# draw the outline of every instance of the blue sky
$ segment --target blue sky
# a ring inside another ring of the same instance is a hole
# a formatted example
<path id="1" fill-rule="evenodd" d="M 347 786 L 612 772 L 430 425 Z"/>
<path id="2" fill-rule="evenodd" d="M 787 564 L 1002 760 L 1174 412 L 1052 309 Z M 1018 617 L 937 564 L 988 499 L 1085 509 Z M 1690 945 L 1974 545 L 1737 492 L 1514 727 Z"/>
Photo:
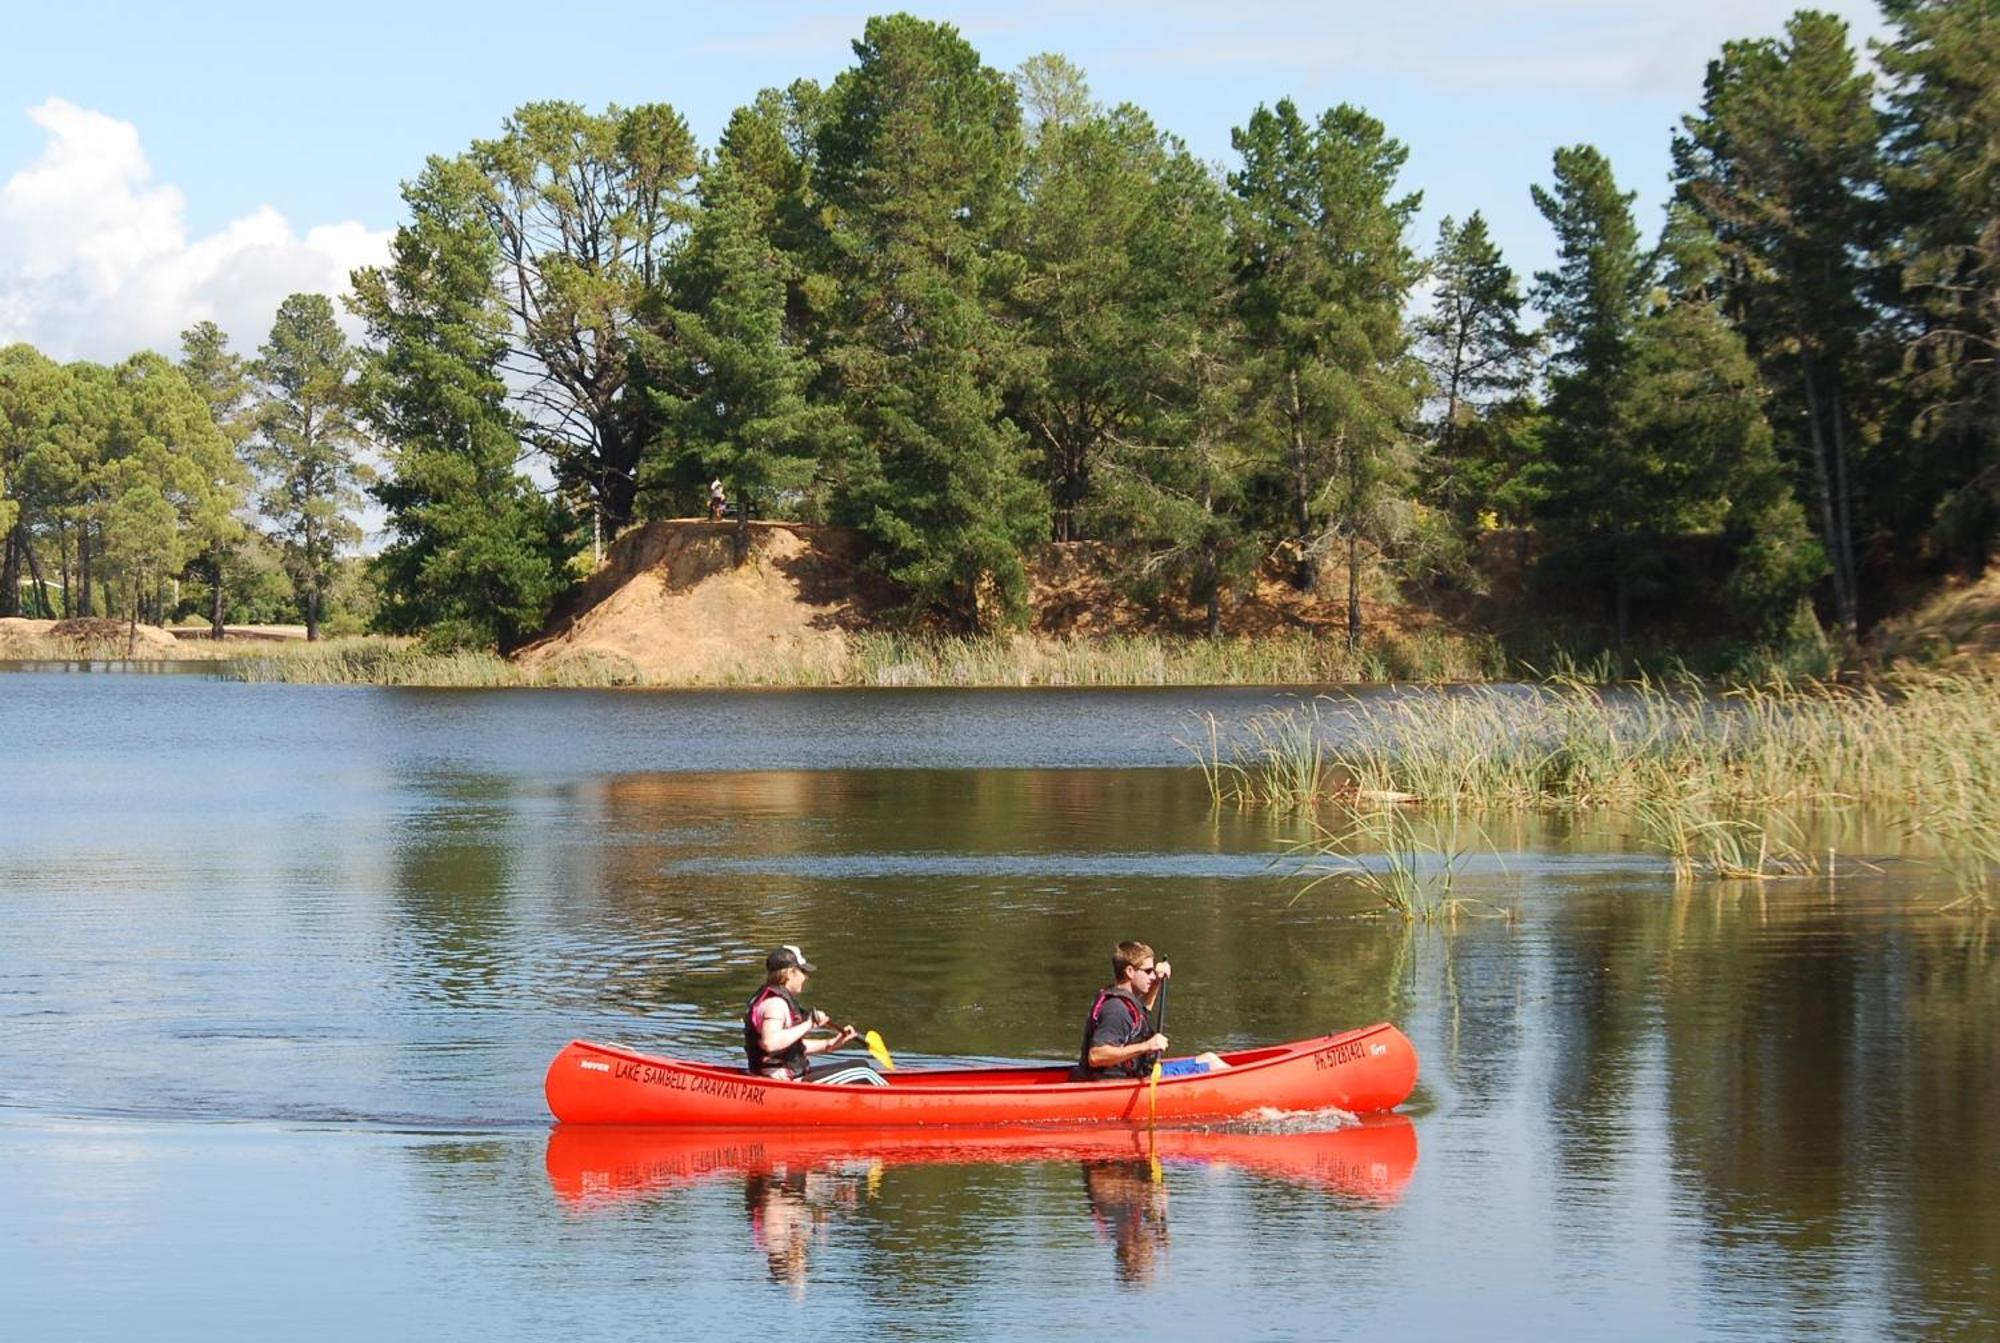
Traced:
<path id="1" fill-rule="evenodd" d="M 400 217 L 397 187 L 431 153 L 456 152 L 530 99 L 673 103 L 706 143 L 755 90 L 806 76 L 828 81 L 851 61 L 850 42 L 882 4 L 635 5 L 571 10 L 499 0 L 478 5 L 359 1 L 339 6 L 162 3 L 19 7 L 0 47 L 0 342 L 27 338 L 58 357 L 115 358 L 141 344 L 171 345 L 173 333 L 202 316 L 222 321 L 242 345 L 255 345 L 284 291 L 334 285 L 349 265 L 373 258 Z M 1483 210 L 1517 271 L 1549 264 L 1551 243 L 1527 196 L 1558 146 L 1588 140 L 1607 152 L 1650 229 L 1657 227 L 1673 126 L 1698 103 L 1704 66 L 1726 38 L 1776 34 L 1794 6 L 1777 0 L 1549 0 L 1511 5 L 1450 0 L 1379 4 L 1013 2 L 913 6 L 914 13 L 955 23 L 992 66 L 1010 70 L 1034 53 L 1057 50 L 1084 68 L 1100 101 L 1134 101 L 1206 159 L 1230 162 L 1229 133 L 1260 103 L 1291 95 L 1309 115 L 1343 100 L 1364 106 L 1411 148 L 1405 183 L 1426 197 L 1416 240 L 1427 249 L 1440 215 Z M 1849 20 L 1858 42 L 1882 31 L 1872 0 L 1820 4 Z"/>

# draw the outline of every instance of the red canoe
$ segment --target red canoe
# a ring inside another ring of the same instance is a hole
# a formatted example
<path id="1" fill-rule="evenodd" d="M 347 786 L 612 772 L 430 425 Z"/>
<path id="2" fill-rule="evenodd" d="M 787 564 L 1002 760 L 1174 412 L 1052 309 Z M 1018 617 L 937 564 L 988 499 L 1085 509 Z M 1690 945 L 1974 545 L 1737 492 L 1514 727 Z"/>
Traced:
<path id="1" fill-rule="evenodd" d="M 1172 1163 L 1228 1166 L 1381 1204 L 1395 1200 L 1412 1177 L 1418 1154 L 1415 1127 L 1401 1114 L 1378 1114 L 1338 1128 L 1290 1132 L 1141 1129 L 1107 1126 L 1045 1128 L 965 1127 L 885 1133 L 879 1129 L 765 1130 L 559 1125 L 550 1134 L 545 1163 L 552 1189 L 563 1202 L 587 1207 L 622 1202 L 713 1178 L 810 1169 L 938 1164 L 1146 1161 L 1154 1157 Z"/>
<path id="2" fill-rule="evenodd" d="M 1336 1109 L 1360 1115 L 1393 1109 L 1410 1095 L 1418 1071 L 1414 1047 L 1395 1026 L 1383 1023 L 1317 1039 L 1224 1053 L 1229 1069 L 1159 1081 L 1155 1097 L 1147 1081 L 1069 1082 L 1067 1066 L 978 1069 L 901 1069 L 885 1074 L 889 1086 L 818 1084 L 760 1077 L 732 1069 L 650 1056 L 617 1046 L 574 1040 L 555 1057 L 545 1081 L 546 1098 L 555 1117 L 566 1124 L 685 1125 L 728 1127 L 886 1127 L 1117 1122 L 1130 1124 L 1203 1122 L 1242 1116 Z"/>

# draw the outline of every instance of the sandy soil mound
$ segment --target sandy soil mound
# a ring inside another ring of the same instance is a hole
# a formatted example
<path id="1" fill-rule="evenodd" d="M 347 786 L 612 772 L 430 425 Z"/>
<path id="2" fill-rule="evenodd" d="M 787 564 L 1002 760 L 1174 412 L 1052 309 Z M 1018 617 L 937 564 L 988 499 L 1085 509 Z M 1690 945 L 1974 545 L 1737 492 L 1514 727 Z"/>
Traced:
<path id="1" fill-rule="evenodd" d="M 640 526 L 617 539 L 599 570 L 559 610 L 550 634 L 516 654 L 527 667 L 544 669 L 570 659 L 596 659 L 653 684 L 722 684 L 791 679 L 780 671 L 815 666 L 835 675 L 846 663 L 849 633 L 868 624 L 865 588 L 839 534 L 800 524 L 752 522 L 748 555 L 740 567 L 734 563 L 734 523 L 665 519 Z"/>
<path id="2" fill-rule="evenodd" d="M 1092 541 L 1049 543 L 1030 562 L 1035 633 L 1055 637 L 1087 637 L 1141 633 L 1196 635 L 1206 630 L 1207 608 L 1166 592 L 1151 602 L 1138 601 L 1118 578 L 1120 558 L 1114 548 Z M 1348 616 L 1346 570 L 1337 564 L 1323 567 L 1316 588 L 1303 592 L 1291 581 L 1295 566 L 1283 556 L 1274 556 L 1261 568 L 1255 583 L 1229 593 L 1221 605 L 1221 629 L 1230 636 L 1262 636 L 1292 631 L 1344 636 Z M 1378 574 L 1364 570 L 1361 605 L 1364 626 L 1371 634 L 1391 630 L 1402 633 L 1436 626 L 1441 622 L 1430 613 L 1391 598 Z"/>
<path id="3" fill-rule="evenodd" d="M 1996 557 L 1977 581 L 1952 583 L 1911 613 L 1885 622 L 1871 641 L 1875 660 L 1885 665 L 1901 662 L 1955 671 L 2000 670 L 2000 557 Z"/>
<path id="4" fill-rule="evenodd" d="M 178 642 L 170 632 L 155 626 L 140 623 L 135 629 L 125 621 L 105 618 L 77 618 L 58 621 L 0 617 L 0 657 L 70 656 L 107 658 L 124 657 L 129 643 L 134 657 L 173 657 Z"/>

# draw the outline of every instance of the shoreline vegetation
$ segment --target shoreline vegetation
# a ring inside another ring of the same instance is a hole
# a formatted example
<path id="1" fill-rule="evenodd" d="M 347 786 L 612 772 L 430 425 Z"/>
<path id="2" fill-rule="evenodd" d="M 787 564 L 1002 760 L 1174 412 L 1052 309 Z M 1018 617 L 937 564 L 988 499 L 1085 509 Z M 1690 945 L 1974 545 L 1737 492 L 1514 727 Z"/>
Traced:
<path id="1" fill-rule="evenodd" d="M 1937 861 L 1952 896 L 1940 909 L 1988 913 L 2000 851 L 2000 677 L 1952 673 L 1857 685 L 1785 682 L 1715 694 L 1697 683 L 1597 686 L 1571 680 L 1529 685 L 1420 690 L 1391 698 L 1328 696 L 1255 718 L 1231 741 L 1211 716 L 1183 737 L 1217 804 L 1282 809 L 1311 814 L 1317 835 L 1293 850 L 1314 882 L 1347 876 L 1407 918 L 1437 919 L 1466 912 L 1453 881 L 1484 815 L 1602 812 L 1630 823 L 1638 844 L 1671 860 L 1677 883 L 1841 876 L 1846 870 L 1825 822 L 1865 815 L 1885 820 L 1916 850 Z"/>
<path id="2" fill-rule="evenodd" d="M 1437 630 L 1382 631 L 1351 649 L 1343 639 L 1306 630 L 1220 638 L 1142 632 L 1095 635 L 1024 633 L 961 636 L 891 630 L 854 631 L 813 645 L 716 657 L 683 676 L 651 676 L 615 653 L 588 651 L 526 662 L 484 650 L 438 650 L 408 636 L 358 635 L 313 641 L 273 635 L 232 636 L 222 641 L 143 626 L 132 641 L 123 621 L 97 621 L 78 633 L 0 633 L 0 663 L 211 662 L 222 679 L 261 683 L 453 688 L 803 689 L 808 688 L 1119 688 L 1123 687 L 1467 685 L 1561 680 L 1610 685 L 1658 668 L 1693 679 L 1677 657 L 1624 661 L 1602 652 L 1585 660 L 1558 650 L 1532 664 L 1511 656 L 1494 636 Z M 1757 683 L 1788 674 L 1782 656 L 1738 661 L 1718 683 Z"/>

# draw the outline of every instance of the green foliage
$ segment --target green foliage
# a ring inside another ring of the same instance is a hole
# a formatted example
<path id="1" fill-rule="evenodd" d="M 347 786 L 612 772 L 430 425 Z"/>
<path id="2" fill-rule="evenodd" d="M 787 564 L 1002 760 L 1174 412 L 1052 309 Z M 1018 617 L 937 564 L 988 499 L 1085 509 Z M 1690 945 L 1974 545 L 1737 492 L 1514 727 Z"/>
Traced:
<path id="1" fill-rule="evenodd" d="M 1425 383 L 1402 316 L 1421 267 L 1403 236 L 1421 196 L 1393 196 L 1408 151 L 1364 111 L 1342 104 L 1308 125 L 1289 100 L 1257 111 L 1231 138 L 1244 163 L 1228 180 L 1239 202 L 1236 225 L 1238 302 L 1248 353 L 1250 430 L 1264 446 L 1287 501 L 1289 530 L 1300 551 L 1300 579 L 1310 585 L 1322 550 L 1338 540 L 1348 549 L 1350 644 L 1362 637 L 1358 593 L 1359 547 L 1364 541 L 1384 550 L 1407 528 L 1411 430 Z"/>
<path id="2" fill-rule="evenodd" d="M 829 221 L 830 271 L 841 293 L 826 354 L 854 445 L 839 465 L 833 508 L 877 546 L 874 563 L 907 591 L 912 613 L 932 608 L 972 628 L 1020 620 L 1028 607 L 1023 550 L 1044 533 L 1046 504 L 1028 474 L 1022 433 L 1001 414 L 1003 393 L 1020 377 L 1021 351 L 997 312 L 1020 277 L 1020 260 L 1001 249 L 1014 210 L 1023 149 L 1014 89 L 951 28 L 902 15 L 871 20 L 856 47 L 857 63 L 829 89 L 816 143 L 820 190 Z"/>
<path id="3" fill-rule="evenodd" d="M 374 473 L 357 455 L 362 439 L 352 378 L 358 359 L 335 322 L 333 306 L 323 294 L 294 294 L 281 303 L 270 334 L 252 370 L 258 385 L 257 429 L 249 450 L 259 475 L 259 505 L 282 549 L 310 640 L 317 639 L 341 548 L 359 542 L 362 532 L 351 516 Z"/>
<path id="4" fill-rule="evenodd" d="M 776 125 L 748 108 L 732 119 L 731 136 L 703 176 L 703 212 L 676 267 L 675 304 L 667 320 L 670 338 L 647 343 L 653 395 L 663 421 L 662 448 L 647 469 L 645 487 L 671 487 L 660 472 L 675 466 L 690 467 L 698 480 L 719 479 L 737 508 L 739 562 L 746 553 L 749 516 L 770 511 L 781 500 L 800 500 L 814 479 L 820 458 L 839 437 L 840 421 L 831 407 L 807 399 L 817 367 L 791 318 L 793 285 L 803 278 L 800 266 L 778 245 L 790 192 L 800 189 L 781 165 L 784 142 L 759 143 Z"/>
<path id="5" fill-rule="evenodd" d="M 1883 9 L 1895 31 L 1876 51 L 1887 82 L 1886 189 L 1907 400 L 1899 409 L 1910 432 L 1885 494 L 1902 504 L 1897 535 L 1923 535 L 1935 556 L 1965 568 L 1984 564 L 2000 531 L 2000 17 L 1989 4 L 1941 0 L 1884 0 Z"/>
<path id="6" fill-rule="evenodd" d="M 500 370 L 507 351 L 507 316 L 494 283 L 498 248 L 479 217 L 480 181 L 464 162 L 433 159 L 403 193 L 413 218 L 397 232 L 388 266 L 356 273 L 353 303 L 375 345 L 365 356 L 357 390 L 364 413 L 385 445 L 392 472 L 371 491 L 387 510 L 393 539 L 373 561 L 383 592 L 374 621 L 387 632 L 420 633 L 436 647 L 510 647 L 539 632 L 563 581 L 565 519 L 516 469 L 522 427 L 509 408 Z"/>
<path id="7" fill-rule="evenodd" d="M 502 302 L 513 323 L 507 370 L 523 381 L 521 432 L 545 455 L 565 496 L 584 501 L 612 532 L 632 519 L 641 458 L 657 432 L 647 397 L 631 393 L 633 344 L 643 318 L 663 301 L 673 253 L 692 216 L 692 184 L 699 153 L 683 118 L 667 104 L 607 108 L 600 116 L 567 102 L 539 102 L 522 106 L 505 122 L 500 137 L 475 142 L 464 161 L 483 183 L 480 201 L 497 253 Z"/>
<path id="8" fill-rule="evenodd" d="M 1526 504 L 1515 487 L 1534 442 L 1528 431 L 1535 418 L 1529 392 L 1540 351 L 1538 337 L 1522 328 L 1523 297 L 1514 272 L 1490 238 L 1484 218 L 1476 211 L 1461 225 L 1448 216 L 1441 223 L 1430 269 L 1434 283 L 1429 312 L 1415 323 L 1420 353 L 1430 375 L 1437 410 L 1423 471 L 1427 499 L 1469 528 L 1487 510 L 1513 521 L 1525 520 Z"/>
<path id="9" fill-rule="evenodd" d="M 1869 322 L 1865 257 L 1875 229 L 1871 193 L 1879 179 L 1872 77 L 1858 66 L 1840 19 L 1804 10 L 1787 23 L 1785 39 L 1731 42 L 1709 67 L 1701 114 L 1688 117 L 1674 147 L 1677 191 L 1714 233 L 1718 296 L 1760 367 L 1768 388 L 1768 413 L 1796 470 L 1798 487 L 1816 500 L 1819 537 L 1831 561 L 1836 613 L 1850 635 L 1858 628 L 1859 580 L 1854 553 L 1857 461 L 1866 405 L 1865 330 Z"/>

